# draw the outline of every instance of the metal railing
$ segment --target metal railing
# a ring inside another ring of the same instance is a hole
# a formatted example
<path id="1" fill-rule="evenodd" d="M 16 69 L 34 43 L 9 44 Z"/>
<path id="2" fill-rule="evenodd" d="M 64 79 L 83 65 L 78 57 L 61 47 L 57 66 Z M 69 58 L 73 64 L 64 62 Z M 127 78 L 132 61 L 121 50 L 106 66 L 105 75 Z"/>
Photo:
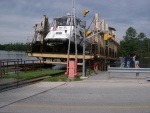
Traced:
<path id="1" fill-rule="evenodd" d="M 2 75 L 7 75 L 13 73 L 15 73 L 17 76 L 18 78 L 19 74 L 19 73 L 21 69 L 26 72 L 28 67 L 28 70 L 30 67 L 30 70 L 34 70 L 34 72 L 36 68 L 38 68 L 42 69 L 42 64 L 40 60 L 40 64 L 38 60 L 24 60 L 24 61 L 21 59 L 3 59 L 1 60 L 0 61 L 0 79 L 2 79 Z"/>

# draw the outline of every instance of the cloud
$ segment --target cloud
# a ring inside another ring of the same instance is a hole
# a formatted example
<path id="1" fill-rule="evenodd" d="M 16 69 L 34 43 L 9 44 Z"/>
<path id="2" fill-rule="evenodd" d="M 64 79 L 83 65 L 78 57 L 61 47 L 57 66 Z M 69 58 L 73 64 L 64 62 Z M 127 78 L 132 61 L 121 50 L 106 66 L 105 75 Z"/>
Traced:
<path id="1" fill-rule="evenodd" d="M 33 36 L 34 32 L 33 26 L 36 24 L 40 23 L 42 20 L 43 15 L 45 15 L 49 18 L 49 22 L 51 22 L 54 17 L 58 17 L 71 12 L 72 4 L 72 0 L 43 0 L 45 1 L 37 0 L 0 0 L 0 8 L 1 6 L 0 15 L 1 15 L 0 22 L 0 34 L 1 44 L 5 43 L 14 42 L 21 42 L 25 43 L 27 39 L 27 37 L 32 36 Z M 100 17 L 100 20 L 105 19 L 105 20 L 110 26 L 115 28 L 119 39 L 121 40 L 125 34 L 126 30 L 130 27 L 132 27 L 136 29 L 138 33 L 143 32 L 148 37 L 150 37 L 150 31 L 149 33 L 150 25 L 149 21 L 150 19 L 150 13 L 149 15 L 150 7 L 150 1 L 148 0 L 138 0 L 134 1 L 130 0 L 96 0 L 92 1 L 82 0 L 75 0 L 76 10 L 76 15 L 83 20 L 82 11 L 87 8 L 91 12 L 87 15 L 86 20 L 88 24 L 87 27 L 90 24 L 93 18 L 95 13 L 99 13 Z"/>
<path id="2" fill-rule="evenodd" d="M 7 14 L 3 15 L 0 19 L 1 25 L 0 29 L 1 33 L 0 34 L 0 38 L 1 38 L 3 42 L 0 43 L 6 43 L 13 42 L 13 43 L 17 42 L 21 42 L 26 43 L 27 37 L 28 36 L 30 36 L 34 34 L 34 30 L 33 27 L 36 23 L 40 23 L 40 18 L 27 17 L 26 15 L 26 17 L 22 15 L 5 15 Z"/>

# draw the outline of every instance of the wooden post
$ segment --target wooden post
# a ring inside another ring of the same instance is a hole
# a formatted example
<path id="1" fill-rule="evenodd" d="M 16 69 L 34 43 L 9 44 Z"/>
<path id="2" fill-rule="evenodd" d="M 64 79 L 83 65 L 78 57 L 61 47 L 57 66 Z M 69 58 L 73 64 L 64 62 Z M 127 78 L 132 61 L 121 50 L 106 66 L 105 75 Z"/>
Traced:
<path id="1" fill-rule="evenodd" d="M 0 80 L 2 77 L 2 70 L 1 63 L 1 59 L 0 61 Z"/>
<path id="2" fill-rule="evenodd" d="M 26 72 L 25 60 L 24 63 L 24 71 Z"/>
<path id="3" fill-rule="evenodd" d="M 16 71 L 17 77 L 17 87 L 19 84 L 19 67 L 18 69 L 19 62 L 19 58 L 17 61 Z"/>

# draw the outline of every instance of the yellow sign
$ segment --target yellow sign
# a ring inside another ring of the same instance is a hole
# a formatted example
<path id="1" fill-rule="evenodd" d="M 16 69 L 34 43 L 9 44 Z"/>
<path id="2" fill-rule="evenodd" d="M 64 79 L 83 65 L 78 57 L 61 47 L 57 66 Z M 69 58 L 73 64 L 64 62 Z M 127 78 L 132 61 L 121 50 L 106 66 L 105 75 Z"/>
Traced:
<path id="1" fill-rule="evenodd" d="M 88 30 L 85 30 L 85 36 L 88 37 L 92 32 Z"/>
<path id="2" fill-rule="evenodd" d="M 89 10 L 83 10 L 83 16 L 86 16 L 87 13 L 89 13 Z"/>
<path id="3" fill-rule="evenodd" d="M 107 40 L 112 37 L 112 36 L 108 34 L 104 34 L 104 40 Z"/>

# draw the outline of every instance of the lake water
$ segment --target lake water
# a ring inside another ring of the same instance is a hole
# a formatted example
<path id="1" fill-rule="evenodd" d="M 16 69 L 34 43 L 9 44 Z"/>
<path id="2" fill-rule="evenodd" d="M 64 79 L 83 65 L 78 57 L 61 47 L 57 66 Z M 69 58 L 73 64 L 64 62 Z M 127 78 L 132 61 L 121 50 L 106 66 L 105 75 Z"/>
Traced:
<path id="1" fill-rule="evenodd" d="M 24 54 L 26 53 L 22 51 L 4 51 L 0 50 L 0 60 L 5 59 L 16 59 L 29 60 L 38 60 L 34 57 L 30 57 Z"/>

